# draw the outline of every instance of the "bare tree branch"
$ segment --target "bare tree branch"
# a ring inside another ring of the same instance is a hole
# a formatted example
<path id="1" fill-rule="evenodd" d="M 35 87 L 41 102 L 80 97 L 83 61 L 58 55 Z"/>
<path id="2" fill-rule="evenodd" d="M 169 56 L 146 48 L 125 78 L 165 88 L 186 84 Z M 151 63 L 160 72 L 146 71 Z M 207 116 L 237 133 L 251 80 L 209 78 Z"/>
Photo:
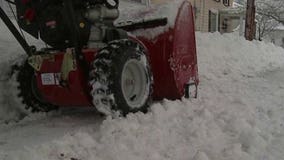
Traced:
<path id="1" fill-rule="evenodd" d="M 275 30 L 276 27 L 281 23 L 283 23 L 284 25 L 284 19 L 281 19 L 284 14 L 284 1 L 282 0 L 257 0 L 256 3 L 256 14 L 257 14 L 256 18 L 257 24 L 258 34 L 257 36 L 259 40 L 260 40 L 264 39 L 262 38 L 268 35 Z"/>

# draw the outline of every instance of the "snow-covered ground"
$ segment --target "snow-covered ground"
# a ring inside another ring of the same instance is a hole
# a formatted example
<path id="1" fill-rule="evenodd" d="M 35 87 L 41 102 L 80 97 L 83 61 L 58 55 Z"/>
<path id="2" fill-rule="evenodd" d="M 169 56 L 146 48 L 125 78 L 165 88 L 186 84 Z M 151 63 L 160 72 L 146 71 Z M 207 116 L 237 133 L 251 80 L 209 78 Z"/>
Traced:
<path id="1" fill-rule="evenodd" d="M 177 101 L 166 100 L 153 104 L 147 114 L 138 113 L 129 115 L 125 118 L 114 119 L 101 117 L 92 109 L 66 109 L 51 113 L 31 115 L 18 122 L 14 122 L 23 117 L 19 109 L 14 109 L 21 104 L 13 97 L 17 91 L 9 86 L 15 87 L 13 81 L 7 82 L 3 76 L 12 60 L 24 52 L 1 23 L 0 26 L 0 71 L 1 75 L 0 92 L 0 160 L 7 160 L 148 160 L 283 160 L 284 154 L 284 50 L 273 45 L 255 41 L 249 42 L 240 37 L 230 34 L 221 35 L 217 33 L 197 33 L 198 58 L 200 79 L 199 94 L 198 99 Z"/>

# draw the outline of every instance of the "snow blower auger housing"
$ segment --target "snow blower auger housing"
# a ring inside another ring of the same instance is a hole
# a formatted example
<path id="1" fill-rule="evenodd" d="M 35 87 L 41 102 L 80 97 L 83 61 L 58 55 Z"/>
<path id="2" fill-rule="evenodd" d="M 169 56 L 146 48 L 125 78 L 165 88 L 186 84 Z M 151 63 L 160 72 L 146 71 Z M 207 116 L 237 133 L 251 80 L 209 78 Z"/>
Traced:
<path id="1" fill-rule="evenodd" d="M 114 114 L 118 111 L 124 115 L 130 112 L 145 111 L 152 100 L 160 100 L 166 98 L 171 100 L 197 96 L 198 74 L 195 37 L 194 24 L 192 8 L 189 2 L 185 0 L 170 1 L 159 5 L 128 7 L 128 3 L 133 6 L 129 1 L 118 7 L 120 1 L 116 0 L 14 0 L 6 2 L 16 5 L 16 16 L 19 27 L 34 37 L 39 38 L 49 46 L 38 50 L 30 46 L 0 7 L 0 16 L 24 49 L 28 56 L 27 60 L 18 69 L 18 78 L 20 94 L 27 109 L 34 111 L 48 111 L 58 107 L 79 106 L 95 106 L 97 110 L 105 114 Z"/>

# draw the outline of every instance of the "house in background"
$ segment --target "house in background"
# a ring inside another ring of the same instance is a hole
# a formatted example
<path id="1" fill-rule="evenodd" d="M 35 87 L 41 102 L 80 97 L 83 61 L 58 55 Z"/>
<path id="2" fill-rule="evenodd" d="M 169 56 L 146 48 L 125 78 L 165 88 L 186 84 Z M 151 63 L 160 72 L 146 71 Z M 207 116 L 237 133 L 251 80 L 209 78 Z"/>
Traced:
<path id="1" fill-rule="evenodd" d="M 206 32 L 214 32 L 218 31 L 221 33 L 225 33 L 232 32 L 239 26 L 244 26 L 240 23 L 243 23 L 244 12 L 237 8 L 233 8 L 234 1 L 232 0 L 189 0 L 191 3 L 194 9 L 195 13 L 195 19 L 196 29 L 197 31 Z"/>
<path id="2" fill-rule="evenodd" d="M 189 0 L 191 3 L 193 7 L 195 16 L 195 28 L 197 31 L 206 32 L 214 32 L 218 31 L 218 32 L 223 33 L 234 32 L 237 27 L 242 26 L 243 28 L 243 19 L 245 14 L 244 13 L 241 9 L 237 8 L 233 8 L 234 0 Z M 152 2 L 157 2 L 161 3 L 169 0 L 149 0 Z"/>
<path id="3" fill-rule="evenodd" d="M 234 32 L 238 31 L 240 36 L 242 36 L 244 35 L 245 27 L 245 10 L 244 12 L 243 8 L 227 8 L 229 9 L 224 9 L 219 11 L 219 19 L 221 23 L 218 31 L 222 33 L 225 33 Z"/>

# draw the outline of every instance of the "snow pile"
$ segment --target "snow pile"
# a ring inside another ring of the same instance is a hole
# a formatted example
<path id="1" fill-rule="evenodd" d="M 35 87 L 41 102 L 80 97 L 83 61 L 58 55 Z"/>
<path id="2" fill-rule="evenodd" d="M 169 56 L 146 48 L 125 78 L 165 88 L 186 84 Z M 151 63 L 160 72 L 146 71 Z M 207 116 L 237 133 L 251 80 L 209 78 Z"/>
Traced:
<path id="1" fill-rule="evenodd" d="M 117 18 L 116 23 L 133 21 L 136 22 L 136 21 L 151 20 L 159 18 L 164 18 L 164 17 L 168 18 L 168 25 L 170 26 L 174 26 L 176 17 L 178 13 L 178 9 L 179 9 L 181 5 L 185 0 L 173 0 L 175 1 L 168 0 L 164 2 L 166 3 L 157 4 L 153 4 L 150 6 L 148 6 L 136 3 L 133 3 L 133 1 L 127 0 L 122 0 L 120 6 L 119 11 L 120 9 L 120 15 L 118 19 Z"/>
<path id="2" fill-rule="evenodd" d="M 203 73 L 206 73 L 206 76 L 216 76 L 224 74 L 228 74 L 232 73 L 234 77 L 235 76 L 239 76 L 240 74 L 244 76 L 252 76 L 260 71 L 271 70 L 281 66 L 284 62 L 283 49 L 279 47 L 277 47 L 271 43 L 265 44 L 262 42 L 257 41 L 249 42 L 242 37 L 237 36 L 232 34 L 224 34 L 222 37 L 218 32 L 211 34 L 205 34 L 199 33 L 197 37 L 197 42 L 199 46 L 199 53 L 200 67 Z M 217 61 L 213 61 L 212 58 L 215 60 Z M 201 54 L 206 53 L 208 54 Z"/>
<path id="3" fill-rule="evenodd" d="M 53 138 L 49 141 L 31 142 L 27 146 L 23 144 L 14 146 L 10 150 L 0 145 L 0 159 L 13 159 L 30 160 L 35 159 L 47 160 L 51 159 L 56 160 L 90 160 L 94 159 L 101 160 L 122 159 L 143 160 L 147 159 L 156 160 L 242 160 L 276 160 L 283 159 L 284 135 L 284 86 L 282 82 L 284 78 L 284 49 L 260 42 L 249 42 L 240 37 L 231 34 L 221 35 L 217 33 L 211 34 L 197 33 L 197 40 L 200 79 L 199 98 L 195 100 L 170 101 L 165 100 L 152 106 L 149 113 L 145 114 L 140 113 L 131 114 L 124 118 L 113 119 L 109 117 L 98 127 L 87 121 L 84 126 L 72 128 L 72 132 L 67 132 L 64 137 Z M 45 126 L 52 128 L 56 125 L 56 121 L 50 125 L 47 119 Z M 53 132 L 43 132 L 43 136 L 52 136 Z M 31 126 L 31 136 L 38 129 Z M 62 119 L 59 123 L 65 123 Z M 80 121 L 78 118 L 73 121 Z M 0 142 L 2 137 L 0 133 Z"/>

